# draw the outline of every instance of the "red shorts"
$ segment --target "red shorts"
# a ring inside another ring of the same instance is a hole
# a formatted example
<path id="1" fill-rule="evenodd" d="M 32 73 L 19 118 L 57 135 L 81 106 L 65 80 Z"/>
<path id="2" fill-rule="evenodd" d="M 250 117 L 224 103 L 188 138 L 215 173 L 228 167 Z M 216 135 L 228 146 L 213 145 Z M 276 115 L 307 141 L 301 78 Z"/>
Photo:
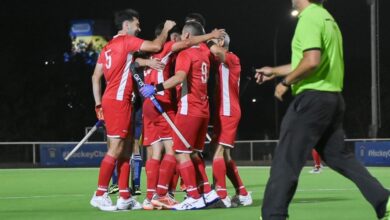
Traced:
<path id="1" fill-rule="evenodd" d="M 131 120 L 132 106 L 130 102 L 126 101 L 120 101 L 112 99 L 102 99 L 102 106 L 106 128 L 107 133 L 107 137 L 114 138 L 126 138 L 130 136 L 131 126 Z"/>
<path id="2" fill-rule="evenodd" d="M 172 129 L 168 123 L 161 114 L 157 110 L 154 106 L 150 99 L 144 100 L 143 109 L 143 124 L 144 122 L 143 131 L 143 146 L 149 146 L 157 142 L 164 140 L 168 140 L 172 139 Z M 161 103 L 168 116 L 172 120 L 174 120 L 175 114 L 171 107 L 162 103 Z"/>
<path id="3" fill-rule="evenodd" d="M 198 151 L 202 152 L 204 148 L 205 141 L 209 118 L 203 118 L 199 117 L 182 115 L 178 113 L 175 118 L 175 124 L 178 129 L 190 145 L 191 147 L 189 150 L 180 139 L 175 132 L 172 132 L 173 136 L 173 148 L 176 152 L 185 153 L 191 153 L 194 151 Z"/>
<path id="4" fill-rule="evenodd" d="M 218 115 L 215 120 L 214 123 L 213 142 L 225 146 L 233 148 L 236 137 L 237 129 L 239 124 L 240 118 L 240 116 L 228 116 Z"/>

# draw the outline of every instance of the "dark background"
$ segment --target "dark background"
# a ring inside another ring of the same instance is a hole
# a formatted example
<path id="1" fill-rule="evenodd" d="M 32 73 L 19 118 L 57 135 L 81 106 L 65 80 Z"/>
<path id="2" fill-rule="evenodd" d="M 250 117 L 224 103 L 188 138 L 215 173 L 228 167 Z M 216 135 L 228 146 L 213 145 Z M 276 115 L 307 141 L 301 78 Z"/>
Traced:
<path id="1" fill-rule="evenodd" d="M 93 125 L 96 120 L 90 80 L 93 68 L 80 61 L 63 63 L 63 53 L 70 50 L 69 25 L 70 20 L 79 19 L 95 19 L 112 21 L 115 9 L 134 8 L 141 13 L 141 38 L 152 39 L 154 27 L 165 19 L 172 19 L 182 24 L 185 15 L 190 12 L 198 12 L 204 15 L 207 21 L 206 30 L 209 31 L 215 27 L 224 27 L 232 37 L 231 50 L 240 56 L 243 68 L 241 88 L 244 88 L 252 66 L 274 65 L 274 46 L 276 42 L 276 64 L 288 64 L 290 57 L 290 43 L 296 22 L 290 15 L 291 0 L 267 0 L 251 1 L 247 0 L 215 1 L 94 1 L 69 0 L 65 1 L 7 1 L 1 1 L 0 14 L 0 62 L 1 66 L 0 105 L 0 141 L 77 141 L 84 135 L 84 127 Z M 371 83 L 370 62 L 370 10 L 365 0 L 329 0 L 325 5 L 337 20 L 343 33 L 345 54 L 345 87 L 344 94 L 347 105 L 345 124 L 347 138 L 360 138 L 367 137 L 371 117 L 370 96 Z M 270 82 L 260 87 L 250 81 L 241 99 L 242 111 L 242 118 L 239 130 L 239 139 L 275 139 L 280 121 L 291 98 L 287 99 L 284 103 L 276 102 L 273 96 L 274 83 Z M 389 26 L 390 20 L 388 0 L 380 0 L 380 44 L 381 116 L 382 120 L 379 137 L 390 137 L 390 116 L 389 83 L 390 73 L 389 58 Z M 258 102 L 252 103 L 254 97 Z M 49 65 L 44 64 L 49 60 Z"/>

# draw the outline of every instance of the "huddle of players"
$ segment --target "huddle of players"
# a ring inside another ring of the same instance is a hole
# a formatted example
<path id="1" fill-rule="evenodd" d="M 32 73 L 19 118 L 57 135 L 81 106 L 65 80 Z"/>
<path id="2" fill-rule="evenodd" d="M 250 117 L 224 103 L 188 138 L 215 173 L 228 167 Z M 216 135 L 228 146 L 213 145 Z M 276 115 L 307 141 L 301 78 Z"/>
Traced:
<path id="1" fill-rule="evenodd" d="M 91 200 L 91 205 L 105 211 L 142 208 L 147 210 L 160 209 L 187 210 L 201 209 L 207 207 L 228 207 L 252 204 L 252 199 L 242 182 L 235 164 L 230 155 L 230 149 L 234 147 L 236 133 L 241 114 L 239 102 L 239 81 L 241 68 L 239 58 L 228 50 L 230 39 L 223 29 L 216 29 L 206 35 L 204 29 L 205 21 L 201 15 L 195 13 L 187 16 L 180 37 L 173 32 L 169 32 L 176 24 L 172 21 L 168 21 L 156 28 L 156 39 L 152 41 L 145 41 L 135 37 L 140 30 L 138 12 L 128 9 L 117 13 L 116 22 L 121 29 L 118 34 L 102 50 L 94 72 L 93 81 L 104 74 L 107 86 L 102 99 L 99 95 L 100 91 L 96 83 L 94 87 L 94 97 L 99 113 L 104 116 L 110 147 L 100 167 L 98 187 Z M 139 91 L 145 99 L 143 105 L 143 145 L 147 147 L 146 173 L 147 177 L 147 195 L 142 205 L 132 198 L 128 190 L 128 151 L 122 142 L 126 142 L 130 126 L 131 104 L 127 98 L 133 91 L 134 85 L 130 68 L 131 62 L 136 62 L 143 68 L 145 84 Z M 218 110 L 214 124 L 213 146 L 216 146 L 213 161 L 213 173 L 215 180 L 215 191 L 211 187 L 205 169 L 205 164 L 201 154 L 203 150 L 210 115 L 207 88 L 211 62 L 218 66 L 218 74 L 216 100 Z M 119 197 L 115 206 L 107 193 L 108 183 L 116 162 L 118 165 Z M 154 95 L 191 147 L 185 145 L 154 106 L 150 98 Z M 183 202 L 178 203 L 168 191 L 175 186 L 179 174 L 182 178 L 186 187 L 187 196 Z M 231 199 L 227 196 L 225 175 L 231 180 L 236 190 L 236 195 Z M 134 58 L 133 54 L 138 51 L 151 53 L 149 59 Z M 176 89 L 177 103 L 172 100 L 172 89 Z M 174 67 L 174 75 L 170 73 Z"/>

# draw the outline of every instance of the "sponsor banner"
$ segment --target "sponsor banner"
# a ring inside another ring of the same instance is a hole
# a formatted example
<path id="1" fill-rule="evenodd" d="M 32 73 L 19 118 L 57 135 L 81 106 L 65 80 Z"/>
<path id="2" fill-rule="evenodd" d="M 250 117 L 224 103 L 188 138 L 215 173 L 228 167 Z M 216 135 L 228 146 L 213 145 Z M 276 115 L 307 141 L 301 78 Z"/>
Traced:
<path id="1" fill-rule="evenodd" d="M 94 21 L 90 19 L 86 19 L 88 20 L 75 20 L 71 21 L 71 26 L 69 34 L 73 37 L 82 36 L 89 36 L 93 35 L 93 31 Z"/>
<path id="2" fill-rule="evenodd" d="M 364 165 L 371 166 L 390 166 L 390 142 L 355 142 L 355 154 L 357 159 L 361 161 Z"/>
<path id="3" fill-rule="evenodd" d="M 65 156 L 75 147 L 75 144 L 40 144 L 40 164 L 43 166 L 99 166 L 101 161 L 103 158 L 107 150 L 107 144 L 90 144 L 86 143 L 76 152 L 70 157 L 68 161 L 64 161 Z"/>

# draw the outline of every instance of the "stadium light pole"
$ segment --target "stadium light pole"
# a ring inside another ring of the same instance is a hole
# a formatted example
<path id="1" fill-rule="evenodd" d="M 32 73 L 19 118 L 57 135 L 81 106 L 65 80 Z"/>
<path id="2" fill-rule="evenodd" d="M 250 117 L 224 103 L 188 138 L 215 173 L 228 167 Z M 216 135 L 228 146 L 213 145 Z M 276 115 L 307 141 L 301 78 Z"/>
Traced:
<path id="1" fill-rule="evenodd" d="M 370 7 L 371 32 L 371 124 L 369 128 L 369 137 L 373 138 L 377 138 L 379 125 L 378 115 L 380 108 L 378 111 L 378 107 L 379 99 L 378 90 L 380 86 L 378 82 L 379 80 L 379 73 L 378 69 L 379 57 L 379 31 L 378 33 L 379 27 L 379 13 L 378 0 L 367 0 L 367 2 Z"/>
<path id="2" fill-rule="evenodd" d="M 273 42 L 273 65 L 276 66 L 278 65 L 278 55 L 277 51 L 278 49 L 278 39 L 280 27 L 282 23 L 283 22 L 278 22 L 278 23 L 275 27 Z M 277 136 L 279 133 L 279 109 L 278 100 L 274 98 L 275 119 L 275 122 L 274 120 L 275 126 L 275 132 Z M 292 18 L 296 18 L 299 14 L 300 13 L 296 10 L 292 10 L 290 13 L 290 15 Z M 275 89 L 278 82 L 275 78 L 274 83 Z"/>

